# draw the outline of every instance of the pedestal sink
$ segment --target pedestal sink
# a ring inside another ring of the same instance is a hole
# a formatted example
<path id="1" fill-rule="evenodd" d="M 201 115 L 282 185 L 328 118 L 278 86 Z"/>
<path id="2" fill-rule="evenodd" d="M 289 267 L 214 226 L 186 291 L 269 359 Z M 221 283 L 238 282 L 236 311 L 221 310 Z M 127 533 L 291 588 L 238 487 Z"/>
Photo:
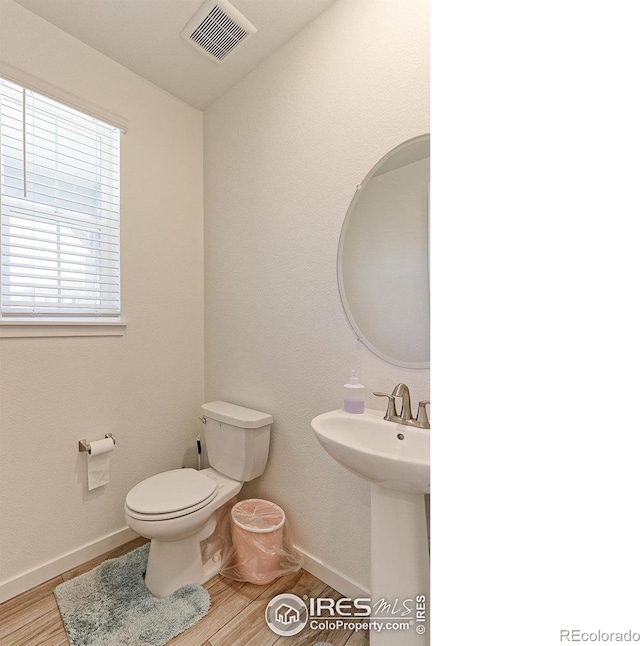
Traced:
<path id="1" fill-rule="evenodd" d="M 402 622 L 410 620 L 410 628 L 406 630 L 394 630 L 370 631 L 370 645 L 375 646 L 424 646 L 429 644 L 428 614 L 429 604 L 429 558 L 425 494 L 430 493 L 430 431 L 384 420 L 382 412 L 367 409 L 363 414 L 351 414 L 341 410 L 332 411 L 315 417 L 311 423 L 315 436 L 330 456 L 349 471 L 371 483 L 371 601 L 374 609 L 371 620 Z M 422 598 L 425 598 L 426 616 L 421 613 Z M 412 610 L 405 617 L 401 614 L 407 607 Z M 374 612 L 386 607 L 387 613 Z M 396 600 L 396 613 L 391 611 Z"/>

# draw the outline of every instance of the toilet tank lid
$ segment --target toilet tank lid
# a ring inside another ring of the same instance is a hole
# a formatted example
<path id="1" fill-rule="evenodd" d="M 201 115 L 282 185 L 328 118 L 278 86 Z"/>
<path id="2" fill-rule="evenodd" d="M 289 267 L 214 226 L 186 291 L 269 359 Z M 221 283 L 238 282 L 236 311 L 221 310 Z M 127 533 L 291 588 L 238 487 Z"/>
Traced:
<path id="1" fill-rule="evenodd" d="M 203 415 L 208 418 L 242 428 L 259 428 L 273 423 L 273 417 L 268 414 L 233 404 L 221 401 L 216 401 L 203 404 L 201 408 Z"/>

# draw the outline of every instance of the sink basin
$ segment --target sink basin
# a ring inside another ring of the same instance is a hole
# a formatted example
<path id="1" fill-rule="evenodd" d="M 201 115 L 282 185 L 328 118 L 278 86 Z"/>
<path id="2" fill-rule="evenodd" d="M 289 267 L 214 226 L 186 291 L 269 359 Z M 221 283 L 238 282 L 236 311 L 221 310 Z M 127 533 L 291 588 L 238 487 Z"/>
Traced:
<path id="1" fill-rule="evenodd" d="M 373 604 L 384 603 L 388 608 L 390 599 L 424 599 L 429 609 L 429 577 L 430 563 L 426 508 L 424 494 L 430 493 L 430 431 L 383 420 L 383 412 L 368 409 L 362 414 L 352 414 L 339 410 L 322 414 L 314 418 L 311 423 L 316 438 L 331 457 L 348 470 L 371 483 L 371 535 L 370 596 Z M 416 630 L 396 631 L 372 631 L 370 635 L 371 646 L 429 646 L 429 637 L 421 623 Z"/>
<path id="2" fill-rule="evenodd" d="M 311 424 L 317 439 L 331 457 L 351 472 L 371 482 L 392 490 L 410 493 L 430 493 L 430 430 L 412 427 L 383 420 L 383 412 L 367 409 L 363 414 L 351 414 L 341 410 L 332 411 L 315 417 Z"/>

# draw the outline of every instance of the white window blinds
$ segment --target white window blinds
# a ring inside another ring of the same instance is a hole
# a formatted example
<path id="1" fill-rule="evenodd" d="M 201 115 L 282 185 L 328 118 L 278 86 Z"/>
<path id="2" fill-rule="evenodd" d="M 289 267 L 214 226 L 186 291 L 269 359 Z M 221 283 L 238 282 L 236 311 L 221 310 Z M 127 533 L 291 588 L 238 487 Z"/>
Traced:
<path id="1" fill-rule="evenodd" d="M 85 320 L 98 317 L 118 317 L 120 312 L 119 231 L 119 159 L 120 131 L 114 127 L 4 79 L 0 79 L 1 233 L 1 315 L 4 320 L 37 317 L 54 319 Z"/>

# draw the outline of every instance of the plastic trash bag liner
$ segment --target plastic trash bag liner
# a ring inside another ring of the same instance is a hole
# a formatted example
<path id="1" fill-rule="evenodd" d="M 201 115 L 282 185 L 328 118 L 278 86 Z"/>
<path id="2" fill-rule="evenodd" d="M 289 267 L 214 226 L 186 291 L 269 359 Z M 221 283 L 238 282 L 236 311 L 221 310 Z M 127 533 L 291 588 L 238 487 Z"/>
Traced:
<path id="1" fill-rule="evenodd" d="M 220 550 L 221 565 L 220 574 L 231 579 L 262 585 L 270 583 L 278 577 L 301 569 L 303 556 L 293 548 L 290 528 L 287 523 L 284 511 L 277 505 L 269 501 L 258 499 L 250 499 L 239 502 L 234 499 L 220 509 L 216 529 L 210 538 L 202 543 L 207 543 L 210 553 Z"/>

